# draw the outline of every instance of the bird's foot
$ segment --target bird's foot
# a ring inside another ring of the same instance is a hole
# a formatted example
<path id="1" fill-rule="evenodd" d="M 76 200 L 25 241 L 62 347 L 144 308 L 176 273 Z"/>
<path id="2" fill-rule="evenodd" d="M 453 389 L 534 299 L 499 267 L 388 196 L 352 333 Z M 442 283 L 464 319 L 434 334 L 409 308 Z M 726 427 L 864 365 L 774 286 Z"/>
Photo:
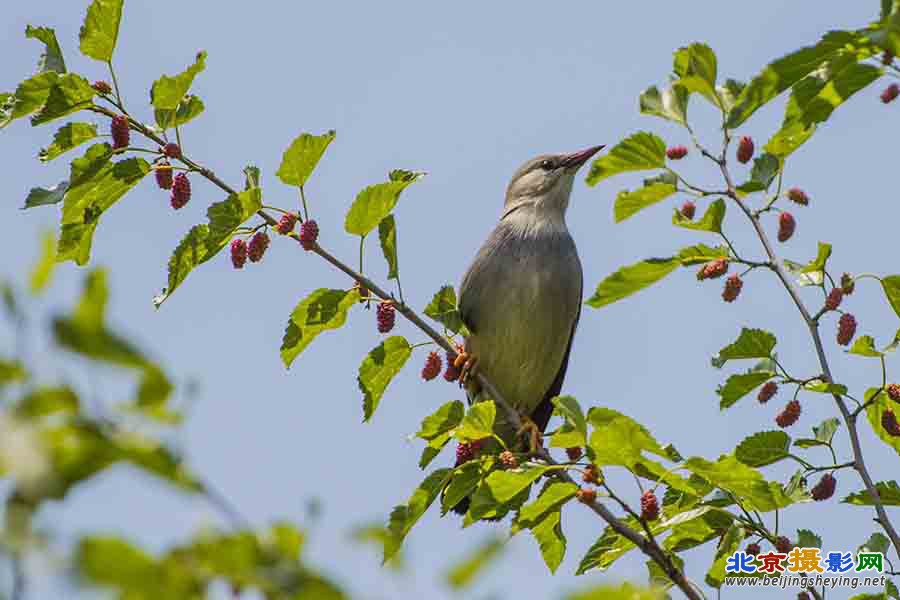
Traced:
<path id="1" fill-rule="evenodd" d="M 453 363 L 455 368 L 460 370 L 459 382 L 461 387 L 469 387 L 469 383 L 474 383 L 479 358 L 462 350 L 457 356 Z"/>
<path id="2" fill-rule="evenodd" d="M 521 436 L 527 434 L 527 438 L 529 445 L 529 450 L 530 454 L 536 454 L 541 447 L 542 449 L 542 433 L 540 429 L 529 416 L 523 416 L 521 419 L 522 425 L 516 434 Z"/>

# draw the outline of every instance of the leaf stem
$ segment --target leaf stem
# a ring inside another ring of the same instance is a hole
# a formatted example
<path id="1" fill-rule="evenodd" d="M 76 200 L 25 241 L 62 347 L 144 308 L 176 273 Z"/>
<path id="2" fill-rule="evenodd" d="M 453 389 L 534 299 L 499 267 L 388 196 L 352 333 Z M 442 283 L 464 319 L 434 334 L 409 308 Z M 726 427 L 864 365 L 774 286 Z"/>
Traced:
<path id="1" fill-rule="evenodd" d="M 107 61 L 108 69 L 110 73 L 113 85 L 118 106 L 122 111 L 123 113 L 128 114 L 124 108 L 124 104 L 122 100 L 116 75 L 111 60 Z"/>

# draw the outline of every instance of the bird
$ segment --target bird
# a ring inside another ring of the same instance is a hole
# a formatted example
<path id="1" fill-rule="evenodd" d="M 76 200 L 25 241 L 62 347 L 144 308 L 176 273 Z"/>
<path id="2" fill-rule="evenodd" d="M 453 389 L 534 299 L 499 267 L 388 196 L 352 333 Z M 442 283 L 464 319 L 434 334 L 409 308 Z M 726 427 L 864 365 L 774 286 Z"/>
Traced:
<path id="1" fill-rule="evenodd" d="M 572 153 L 541 155 L 527 161 L 516 170 L 507 188 L 499 222 L 484 242 L 463 277 L 459 290 L 458 312 L 468 331 L 457 364 L 462 365 L 469 403 L 478 402 L 488 398 L 471 375 L 475 372 L 482 374 L 520 415 L 534 452 L 553 412 L 552 399 L 560 393 L 567 370 L 573 339 L 578 325 L 583 291 L 583 271 L 575 243 L 568 229 L 565 218 L 575 177 L 580 167 L 604 147 L 600 145 Z M 496 411 L 495 432 L 507 443 L 515 443 L 523 431 L 512 426 L 503 411 Z"/>

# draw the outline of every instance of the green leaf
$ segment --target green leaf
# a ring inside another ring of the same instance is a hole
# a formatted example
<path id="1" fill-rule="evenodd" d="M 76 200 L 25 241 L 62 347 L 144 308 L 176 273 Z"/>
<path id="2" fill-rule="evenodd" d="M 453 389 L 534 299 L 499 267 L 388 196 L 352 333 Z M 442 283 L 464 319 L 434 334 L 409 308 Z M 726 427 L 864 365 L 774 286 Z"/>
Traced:
<path id="1" fill-rule="evenodd" d="M 750 180 L 738 187 L 737 192 L 745 194 L 760 191 L 768 190 L 772 182 L 777 175 L 781 168 L 780 161 L 774 156 L 768 153 L 764 153 L 755 158 L 751 172 Z"/>
<path id="2" fill-rule="evenodd" d="M 387 386 L 403 367 L 412 353 L 412 348 L 406 339 L 401 336 L 392 336 L 384 341 L 369 353 L 360 366 L 357 380 L 360 390 L 364 396 L 363 405 L 364 421 L 369 421 L 374 413 Z"/>
<path id="3" fill-rule="evenodd" d="M 323 331 L 338 329 L 346 322 L 348 310 L 359 302 L 359 293 L 357 289 L 343 290 L 320 288 L 299 302 L 291 314 L 282 342 L 280 353 L 284 365 L 289 368 L 298 355 Z"/>
<path id="4" fill-rule="evenodd" d="M 112 537 L 89 536 L 81 539 L 75 551 L 74 562 L 78 566 L 79 574 L 95 584 L 120 587 L 124 589 L 138 590 L 150 587 L 161 575 L 159 567 L 153 557 L 123 540 Z"/>
<path id="5" fill-rule="evenodd" d="M 394 556 L 400 548 L 404 539 L 412 528 L 434 501 L 450 479 L 454 469 L 443 468 L 432 472 L 419 486 L 404 504 L 396 506 L 391 513 L 388 526 L 391 535 L 390 540 L 384 545 L 384 563 Z"/>
<path id="6" fill-rule="evenodd" d="M 492 538 L 477 547 L 469 556 L 451 566 L 445 575 L 445 579 L 450 588 L 456 590 L 461 590 L 469 587 L 476 578 L 494 561 L 499 557 L 504 547 L 503 541 L 497 538 Z"/>
<path id="7" fill-rule="evenodd" d="M 378 226 L 379 232 L 379 239 L 383 255 L 388 265 L 388 279 L 398 279 L 399 275 L 398 271 L 397 238 L 396 225 L 394 216 L 391 214 L 382 219 Z"/>
<path id="8" fill-rule="evenodd" d="M 205 110 L 205 106 L 201 99 L 194 95 L 186 95 L 179 103 L 176 109 L 154 109 L 154 118 L 158 125 L 164 129 L 172 127 L 180 127 L 189 122 L 198 116 Z"/>
<path id="9" fill-rule="evenodd" d="M 576 575 L 581 575 L 588 571 L 596 568 L 604 570 L 610 566 L 619 558 L 636 547 L 629 540 L 618 534 L 607 526 L 598 540 L 591 546 L 586 554 L 582 559 L 576 571 Z M 643 526 L 633 517 L 629 517 L 623 520 L 628 527 L 641 531 Z M 665 531 L 665 527 L 661 525 L 661 521 L 657 520 L 649 525 L 655 535 Z M 599 596 L 598 600 L 607 598 L 607 596 Z"/>
<path id="10" fill-rule="evenodd" d="M 48 147 L 41 150 L 38 157 L 41 162 L 47 162 L 80 145 L 98 136 L 97 128 L 95 124 L 75 122 L 67 124 L 58 130 L 54 136 L 53 142 Z"/>
<path id="11" fill-rule="evenodd" d="M 900 317 L 900 275 L 891 275 L 881 279 L 881 282 L 886 298 L 896 314 Z"/>
<path id="12" fill-rule="evenodd" d="M 823 63 L 832 58 L 847 46 L 864 42 L 859 34 L 845 31 L 830 31 L 819 42 L 812 46 L 806 47 L 785 56 L 771 63 L 746 86 L 739 97 L 736 105 L 727 115 L 726 128 L 735 129 L 748 119 L 754 112 L 784 91 L 817 69 Z"/>
<path id="13" fill-rule="evenodd" d="M 711 247 L 704 244 L 697 244 L 697 245 L 686 247 L 680 250 L 677 256 L 678 260 L 682 266 L 689 266 L 709 262 L 716 259 L 729 257 L 728 250 L 726 246 Z"/>
<path id="14" fill-rule="evenodd" d="M 791 272 L 798 275 L 796 279 L 798 285 L 802 287 L 809 286 L 821 286 L 824 280 L 824 273 L 820 271 L 817 272 L 803 273 L 802 272 L 806 265 L 788 259 L 784 259 L 783 262 L 786 269 Z"/>
<path id="15" fill-rule="evenodd" d="M 262 207 L 262 197 L 260 188 L 253 188 L 229 196 L 224 201 L 211 205 L 207 211 L 208 224 L 194 226 L 179 243 L 169 260 L 167 287 L 161 295 L 154 299 L 154 303 L 157 308 L 172 295 L 193 269 L 211 259 L 229 243 L 238 227 L 253 216 Z"/>
<path id="16" fill-rule="evenodd" d="M 96 93 L 87 80 L 78 74 L 69 73 L 58 77 L 49 91 L 45 103 L 37 114 L 31 117 L 32 126 L 40 125 L 62 117 L 92 105 L 93 98 Z"/>
<path id="17" fill-rule="evenodd" d="M 654 588 L 638 587 L 628 583 L 623 583 L 619 585 L 605 584 L 590 588 L 584 591 L 568 595 L 564 600 L 664 600 L 667 596 L 663 590 Z"/>
<path id="18" fill-rule="evenodd" d="M 900 437 L 896 437 L 887 432 L 882 424 L 883 415 L 886 410 L 892 410 L 896 416 L 899 413 L 897 405 L 889 399 L 887 394 L 883 389 L 873 387 L 866 390 L 864 397 L 865 403 L 868 403 L 866 407 L 866 416 L 874 432 L 884 443 L 893 448 L 896 453 L 900 455 Z"/>
<path id="19" fill-rule="evenodd" d="M 775 376 L 774 372 L 761 371 L 732 375 L 727 379 L 725 385 L 718 388 L 717 393 L 720 397 L 720 409 L 723 410 L 733 405 L 739 400 L 770 379 Z"/>
<path id="20" fill-rule="evenodd" d="M 555 397 L 551 400 L 555 408 L 555 412 L 562 416 L 568 431 L 565 437 L 565 446 L 559 446 L 552 444 L 556 447 L 585 447 L 588 435 L 587 428 L 587 423 L 583 412 L 577 400 L 571 396 Z M 559 433 L 554 435 L 554 439 L 562 439 L 562 437 L 556 438 Z"/>
<path id="21" fill-rule="evenodd" d="M 630 136 L 616 145 L 606 154 L 594 161 L 587 177 L 587 183 L 592 186 L 604 179 L 611 176 L 627 172 L 656 169 L 665 167 L 665 156 L 666 144 L 660 137 L 648 132 L 640 132 Z"/>
<path id="22" fill-rule="evenodd" d="M 718 96 L 721 101 L 722 107 L 725 112 L 730 112 L 734 107 L 739 97 L 746 85 L 745 83 L 732 79 L 726 79 L 723 85 L 717 87 Z"/>
<path id="23" fill-rule="evenodd" d="M 123 4 L 124 0 L 94 0 L 89 7 L 83 24 L 80 30 L 80 51 L 86 56 L 102 62 L 110 62 L 116 45 L 122 13 Z"/>
<path id="24" fill-rule="evenodd" d="M 401 192 L 412 183 L 424 175 L 423 173 L 415 173 L 412 177 L 393 179 L 386 182 L 368 186 L 358 194 L 346 216 L 345 223 L 345 230 L 351 234 L 365 236 L 370 232 L 386 217 L 391 213 L 398 202 Z"/>
<path id="25" fill-rule="evenodd" d="M 519 470 L 511 471 L 494 471 L 484 479 L 472 496 L 471 503 L 467 517 L 467 521 L 476 521 L 482 518 L 491 516 L 528 489 L 532 483 L 542 476 L 548 468 L 544 466 L 531 466 Z"/>
<path id="26" fill-rule="evenodd" d="M 677 84 L 692 93 L 699 93 L 715 106 L 722 108 L 722 102 L 718 96 L 716 87 L 717 71 L 717 60 L 715 54 L 709 46 L 701 43 L 693 43 L 686 47 L 681 48 L 675 52 L 673 70 L 678 79 Z"/>
<path id="27" fill-rule="evenodd" d="M 35 187 L 30 190 L 24 204 L 23 209 L 31 208 L 37 206 L 56 204 L 62 201 L 69 187 L 69 181 L 65 180 L 50 188 Z"/>
<path id="28" fill-rule="evenodd" d="M 667 550 L 674 552 L 679 552 L 699 546 L 711 540 L 721 536 L 723 531 L 730 527 L 733 521 L 733 517 L 729 512 L 709 505 L 705 505 L 678 514 L 662 523 L 665 527 L 671 528 L 671 534 L 663 541 L 663 547 Z"/>
<path id="29" fill-rule="evenodd" d="M 32 268 L 29 279 L 29 286 L 30 292 L 34 295 L 38 295 L 45 290 L 51 279 L 56 263 L 56 238 L 52 231 L 46 231 L 42 237 L 42 250 L 40 258 Z"/>
<path id="30" fill-rule="evenodd" d="M 538 543 L 541 555 L 551 574 L 555 573 L 565 556 L 567 541 L 561 526 L 561 510 L 555 510 L 547 515 L 531 528 L 531 532 Z"/>
<path id="31" fill-rule="evenodd" d="M 593 406 L 586 417 L 594 429 L 590 437 L 589 445 L 594 454 L 594 462 L 599 465 L 619 465 L 631 468 L 642 458 L 641 453 L 646 451 L 668 459 L 668 453 L 653 437 L 647 429 L 629 417 L 612 409 Z"/>
<path id="32" fill-rule="evenodd" d="M 874 532 L 863 545 L 858 548 L 858 552 L 880 552 L 886 555 L 890 547 L 890 540 L 883 534 L 879 532 Z"/>
<path id="33" fill-rule="evenodd" d="M 536 499 L 521 508 L 516 519 L 516 525 L 520 528 L 531 528 L 538 524 L 549 512 L 558 510 L 575 496 L 579 488 L 576 484 L 569 482 L 554 481 L 547 484 Z"/>
<path id="34" fill-rule="evenodd" d="M 47 101 L 50 91 L 61 76 L 54 71 L 48 71 L 34 76 L 21 82 L 12 96 L 5 99 L 0 114 L 0 129 L 15 120 L 29 115 L 42 108 Z"/>
<path id="35" fill-rule="evenodd" d="M 762 431 L 745 438 L 735 449 L 735 458 L 742 463 L 752 467 L 760 467 L 772 464 L 788 457 L 792 438 L 782 431 Z"/>
<path id="36" fill-rule="evenodd" d="M 822 548 L 822 538 L 811 530 L 803 529 L 799 529 L 797 532 L 797 546 L 802 548 L 807 547 Z"/>
<path id="37" fill-rule="evenodd" d="M 79 398 L 70 387 L 63 386 L 61 387 L 39 387 L 30 391 L 15 407 L 16 415 L 27 418 L 41 417 L 52 414 L 63 414 L 74 415 L 78 413 L 79 407 Z"/>
<path id="38" fill-rule="evenodd" d="M 857 338 L 847 353 L 868 357 L 880 358 L 884 356 L 884 353 L 879 351 L 875 348 L 874 337 L 865 335 Z"/>
<path id="39" fill-rule="evenodd" d="M 886 482 L 879 482 L 875 484 L 876 491 L 883 506 L 900 506 L 900 485 L 895 481 L 888 481 Z M 865 489 L 860 491 L 853 493 L 844 498 L 841 502 L 856 505 L 862 505 L 869 506 L 874 505 L 873 499 Z"/>
<path id="40" fill-rule="evenodd" d="M 743 528 L 739 525 L 733 523 L 720 542 L 715 555 L 714 561 L 707 572 L 705 578 L 707 584 L 717 589 L 721 587 L 726 573 L 725 568 L 727 559 L 738 550 L 744 538 L 745 533 Z"/>
<path id="41" fill-rule="evenodd" d="M 799 272 L 804 273 L 815 273 L 822 272 L 826 269 L 827 262 L 830 257 L 832 252 L 832 248 L 831 244 L 820 242 L 818 242 L 817 256 Z"/>
<path id="42" fill-rule="evenodd" d="M 667 590 L 672 587 L 674 583 L 660 566 L 654 560 L 648 560 L 644 563 L 647 565 L 649 582 L 654 589 Z M 676 567 L 683 572 L 684 569 L 684 561 L 679 555 L 672 555 L 670 558 Z"/>
<path id="43" fill-rule="evenodd" d="M 45 45 L 45 49 L 40 58 L 38 65 L 38 72 L 54 71 L 61 74 L 66 73 L 66 66 L 55 32 L 52 28 L 44 27 L 33 27 L 29 25 L 26 28 L 26 37 L 30 39 L 36 39 L 40 41 Z"/>
<path id="44" fill-rule="evenodd" d="M 196 55 L 194 63 L 184 71 L 174 76 L 163 75 L 153 83 L 150 94 L 151 102 L 155 110 L 155 117 L 159 126 L 164 129 L 174 126 L 176 121 L 176 114 L 196 76 L 205 69 L 205 60 L 207 55 L 205 51 L 201 51 Z M 191 110 L 189 104 L 183 111 Z"/>
<path id="45" fill-rule="evenodd" d="M 641 114 L 646 114 L 660 117 L 684 125 L 686 124 L 689 93 L 685 88 L 676 84 L 661 91 L 655 86 L 651 86 L 640 95 L 639 104 Z"/>
<path id="46" fill-rule="evenodd" d="M 460 424 L 456 429 L 454 433 L 454 437 L 459 440 L 464 442 L 482 439 L 493 436 L 493 429 L 496 416 L 496 407 L 493 401 L 484 401 L 475 403 L 471 406 Z"/>
<path id="47" fill-rule="evenodd" d="M 419 430 L 415 435 L 420 438 L 429 441 L 448 433 L 458 426 L 462 420 L 466 409 L 461 401 L 449 401 L 443 405 L 436 411 L 423 419 Z"/>
<path id="48" fill-rule="evenodd" d="M 723 455 L 715 463 L 699 457 L 689 458 L 684 465 L 688 470 L 724 490 L 733 494 L 740 499 L 745 507 L 751 507 L 762 512 L 767 512 L 790 505 L 792 501 L 784 492 L 780 484 L 773 482 L 766 482 L 758 471 L 744 464 L 732 455 Z"/>
<path id="49" fill-rule="evenodd" d="M 430 302 L 424 310 L 424 313 L 431 318 L 443 324 L 446 328 L 454 333 L 459 333 L 465 328 L 458 310 L 456 294 L 452 285 L 445 285 L 435 294 Z"/>
<path id="50" fill-rule="evenodd" d="M 665 183 L 657 183 L 648 185 L 632 192 L 626 190 L 618 193 L 615 200 L 614 209 L 614 217 L 616 223 L 622 222 L 642 209 L 657 203 L 672 195 L 676 192 L 676 186 Z"/>
<path id="51" fill-rule="evenodd" d="M 836 418 L 829 418 L 818 425 L 812 427 L 813 434 L 813 438 L 807 438 L 795 440 L 794 445 L 799 447 L 806 448 L 816 446 L 829 445 L 831 442 L 835 433 L 840 425 L 840 421 Z"/>
<path id="52" fill-rule="evenodd" d="M 686 229 L 716 233 L 720 233 L 726 210 L 726 206 L 724 200 L 720 198 L 713 201 L 709 206 L 700 220 L 696 221 L 690 220 L 683 216 L 677 208 L 674 212 L 672 224 Z"/>
<path id="53" fill-rule="evenodd" d="M 731 344 L 723 348 L 713 360 L 713 364 L 718 368 L 722 366 L 729 360 L 734 360 L 756 358 L 770 358 L 776 344 L 776 339 L 773 334 L 759 329 L 743 328 L 737 340 Z"/>
<path id="54" fill-rule="evenodd" d="M 629 296 L 659 281 L 679 267 L 680 261 L 675 258 L 652 258 L 622 268 L 601 281 L 593 295 L 585 302 L 591 307 L 598 308 L 611 304 Z"/>
<path id="55" fill-rule="evenodd" d="M 328 146 L 335 138 L 336 132 L 332 130 L 317 136 L 307 133 L 303 133 L 295 139 L 284 153 L 281 164 L 276 174 L 281 181 L 286 184 L 301 187 L 306 183 Z"/>
<path id="56" fill-rule="evenodd" d="M 27 378 L 27 373 L 19 361 L 8 361 L 0 358 L 0 390 L 4 386 L 10 383 L 17 383 L 25 381 Z"/>
<path id="57" fill-rule="evenodd" d="M 441 503 L 442 515 L 447 513 L 475 491 L 481 481 L 490 469 L 490 463 L 483 463 L 479 461 L 470 461 L 456 468 L 452 478 L 442 494 Z"/>
<path id="58" fill-rule="evenodd" d="M 847 387 L 845 385 L 833 383 L 829 383 L 816 379 L 808 382 L 803 385 L 803 389 L 807 391 L 826 394 L 846 395 L 848 391 Z"/>

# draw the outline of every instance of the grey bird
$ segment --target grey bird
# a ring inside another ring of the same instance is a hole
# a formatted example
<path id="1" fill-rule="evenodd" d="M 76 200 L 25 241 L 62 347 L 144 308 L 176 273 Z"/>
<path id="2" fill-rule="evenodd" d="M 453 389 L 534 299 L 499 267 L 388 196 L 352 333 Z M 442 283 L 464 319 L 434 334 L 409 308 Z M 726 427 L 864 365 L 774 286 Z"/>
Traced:
<path id="1" fill-rule="evenodd" d="M 576 153 L 539 156 L 526 162 L 515 172 L 507 189 L 504 206 L 499 222 L 482 246 L 463 278 L 460 289 L 459 312 L 470 333 L 465 342 L 465 362 L 485 376 L 521 415 L 532 432 L 532 443 L 545 429 L 553 411 L 551 399 L 560 393 L 566 372 L 573 339 L 578 323 L 582 298 L 583 274 L 575 243 L 568 230 L 565 217 L 576 172 L 604 146 L 595 146 Z M 497 432 L 508 444 L 515 441 L 517 433 L 501 411 L 497 410 Z M 470 402 L 477 402 L 485 396 L 470 379 L 467 388 Z"/>

